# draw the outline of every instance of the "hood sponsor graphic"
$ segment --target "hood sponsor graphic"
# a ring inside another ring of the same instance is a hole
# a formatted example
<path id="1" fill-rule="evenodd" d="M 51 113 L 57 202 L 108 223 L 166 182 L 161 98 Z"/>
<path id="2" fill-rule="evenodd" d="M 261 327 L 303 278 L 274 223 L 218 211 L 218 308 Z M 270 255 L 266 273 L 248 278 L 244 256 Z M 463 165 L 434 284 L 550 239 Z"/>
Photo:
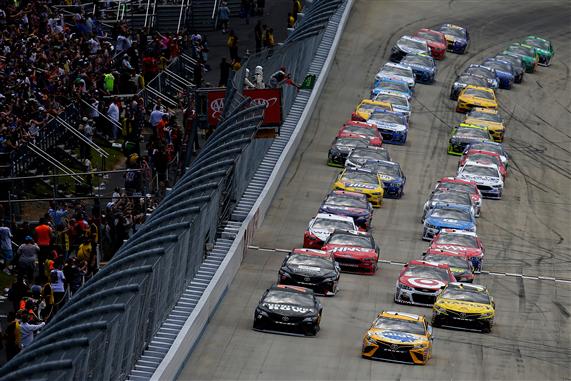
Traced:
<path id="1" fill-rule="evenodd" d="M 373 189 L 377 188 L 373 185 L 362 183 L 345 183 L 345 186 L 348 187 L 358 188 L 369 189 Z"/>
<path id="2" fill-rule="evenodd" d="M 330 249 L 330 250 L 334 252 L 368 252 L 372 250 L 374 250 L 369 248 L 355 247 L 334 247 Z"/>
<path id="3" fill-rule="evenodd" d="M 433 289 L 437 289 L 447 284 L 442 281 L 434 279 L 419 278 L 415 277 L 411 277 L 409 278 L 405 278 L 412 286 L 417 287 L 421 287 Z"/>
<path id="4" fill-rule="evenodd" d="M 303 314 L 313 311 L 309 308 L 304 307 L 285 304 L 269 303 L 264 303 L 263 305 L 269 309 L 271 310 L 286 311 L 290 311 L 299 313 Z"/>
<path id="5" fill-rule="evenodd" d="M 302 265 L 298 265 L 297 268 L 304 271 L 309 272 L 320 272 L 321 270 L 321 268 L 312 266 Z"/>
<path id="6" fill-rule="evenodd" d="M 418 339 L 414 335 L 402 332 L 394 331 L 384 331 L 386 332 L 382 332 L 382 337 L 392 340 L 403 342 L 413 342 L 417 340 Z"/>
<path id="7" fill-rule="evenodd" d="M 270 89 L 245 89 L 243 95 L 252 99 L 252 105 L 265 105 L 264 120 L 262 126 L 279 126 L 282 122 L 282 112 L 281 103 L 282 97 L 281 88 Z M 210 126 L 216 126 L 222 116 L 224 108 L 224 99 L 226 95 L 226 90 L 216 90 L 207 92 L 208 112 L 208 122 Z"/>

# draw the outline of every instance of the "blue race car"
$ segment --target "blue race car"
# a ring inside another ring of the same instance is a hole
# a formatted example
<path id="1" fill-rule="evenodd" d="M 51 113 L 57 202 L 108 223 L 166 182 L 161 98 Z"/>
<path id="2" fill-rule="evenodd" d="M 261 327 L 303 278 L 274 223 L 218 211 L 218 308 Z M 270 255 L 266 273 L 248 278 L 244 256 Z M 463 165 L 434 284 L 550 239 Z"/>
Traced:
<path id="1" fill-rule="evenodd" d="M 407 123 L 408 123 L 411 113 L 411 107 L 410 103 L 406 97 L 391 93 L 381 90 L 374 98 L 373 100 L 383 102 L 390 103 L 392 106 L 394 111 L 400 113 L 405 116 Z"/>
<path id="2" fill-rule="evenodd" d="M 457 208 L 461 210 L 470 212 L 476 218 L 476 210 L 472 201 L 471 195 L 465 192 L 460 192 L 448 190 L 440 190 L 432 193 L 424 205 L 422 219 L 421 217 L 421 222 L 423 222 L 430 210 L 441 207 L 450 206 Z"/>
<path id="3" fill-rule="evenodd" d="M 384 195 L 385 198 L 395 198 L 400 199 L 403 194 L 406 181 L 406 177 L 402 171 L 399 163 L 387 161 L 371 161 L 365 163 L 363 167 L 377 173 L 380 176 L 383 183 Z"/>
<path id="4" fill-rule="evenodd" d="M 451 205 L 434 208 L 428 212 L 424 221 L 422 240 L 430 240 L 444 228 L 463 230 L 471 232 L 476 232 L 476 224 L 475 217 L 468 211 L 462 209 Z"/>
<path id="5" fill-rule="evenodd" d="M 437 71 L 436 64 L 433 58 L 429 55 L 423 55 L 419 54 L 417 55 L 407 55 L 401 62 L 402 65 L 408 66 L 412 69 L 415 76 L 415 81 L 426 84 L 430 84 L 434 82 Z"/>
<path id="6" fill-rule="evenodd" d="M 482 66 L 492 69 L 495 69 L 496 74 L 499 80 L 499 87 L 503 89 L 511 89 L 512 86 L 515 80 L 515 71 L 511 63 L 506 61 L 493 58 L 488 58 L 483 61 Z"/>
<path id="7" fill-rule="evenodd" d="M 497 54 L 494 58 L 501 61 L 505 61 L 511 63 L 514 70 L 514 77 L 515 75 L 514 82 L 516 83 L 520 83 L 523 81 L 523 77 L 525 73 L 525 67 L 519 57 L 514 56 L 506 54 Z"/>
<path id="8" fill-rule="evenodd" d="M 358 193 L 338 190 L 332 190 L 327 196 L 320 206 L 318 213 L 324 213 L 352 217 L 356 225 L 362 230 L 367 231 L 370 227 L 373 211 L 372 205 L 368 201 L 366 195 Z"/>
<path id="9" fill-rule="evenodd" d="M 466 53 L 468 47 L 470 42 L 470 37 L 467 29 L 456 25 L 450 24 L 442 24 L 437 30 L 443 33 L 447 41 L 447 50 L 458 54 L 462 54 Z"/>
<path id="10" fill-rule="evenodd" d="M 382 110 L 377 110 L 372 113 L 367 121 L 370 124 L 375 125 L 381 134 L 383 139 L 383 143 L 394 144 L 405 144 L 406 142 L 408 131 L 408 123 L 405 117 L 401 113 Z"/>
<path id="11" fill-rule="evenodd" d="M 382 91 L 388 92 L 403 96 L 410 100 L 412 97 L 413 91 L 406 82 L 402 81 L 383 78 L 383 79 L 376 80 L 371 91 L 371 99 L 378 95 Z"/>

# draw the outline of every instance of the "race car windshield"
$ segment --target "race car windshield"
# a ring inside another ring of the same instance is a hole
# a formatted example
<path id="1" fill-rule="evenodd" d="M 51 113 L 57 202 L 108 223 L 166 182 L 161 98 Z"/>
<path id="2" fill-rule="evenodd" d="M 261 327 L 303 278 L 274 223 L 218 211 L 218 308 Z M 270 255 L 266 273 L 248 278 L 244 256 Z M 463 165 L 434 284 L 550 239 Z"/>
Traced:
<path id="1" fill-rule="evenodd" d="M 460 257 L 444 255 L 428 255 L 424 257 L 424 261 L 440 264 L 447 264 L 451 267 L 466 269 L 469 269 L 469 264 L 466 259 Z"/>
<path id="2" fill-rule="evenodd" d="M 425 51 L 426 51 L 426 47 L 425 46 L 422 42 L 409 39 L 407 39 L 401 38 L 397 43 L 397 45 L 406 47 L 410 49 Z"/>
<path id="3" fill-rule="evenodd" d="M 375 174 L 364 172 L 354 171 L 350 171 L 352 172 L 346 172 L 343 178 L 343 181 L 345 181 L 357 183 L 374 184 L 378 184 L 378 180 Z"/>
<path id="4" fill-rule="evenodd" d="M 543 50 L 550 50 L 550 43 L 547 41 L 536 39 L 528 39 L 524 42 L 528 45 L 539 48 Z"/>
<path id="5" fill-rule="evenodd" d="M 488 78 L 492 79 L 496 77 L 488 70 L 480 67 L 471 67 L 467 69 L 466 68 L 466 73 L 470 74 L 477 75 L 487 78 Z"/>
<path id="6" fill-rule="evenodd" d="M 512 46 L 508 48 L 508 50 L 521 55 L 534 57 L 534 53 L 532 48 L 528 48 L 521 46 Z"/>
<path id="7" fill-rule="evenodd" d="M 482 176 L 493 177 L 499 177 L 496 169 L 491 167 L 484 167 L 472 165 L 468 165 L 464 167 L 463 171 L 472 175 Z"/>
<path id="8" fill-rule="evenodd" d="M 332 261 L 323 258 L 319 258 L 311 256 L 305 255 L 291 255 L 287 262 L 287 265 L 300 266 L 308 266 L 331 270 L 336 269 Z"/>
<path id="9" fill-rule="evenodd" d="M 478 89 L 468 88 L 464 91 L 464 95 L 466 95 L 489 100 L 494 100 L 494 98 L 493 93 Z"/>
<path id="10" fill-rule="evenodd" d="M 460 29 L 455 28 L 447 26 L 444 26 L 439 30 L 443 33 L 447 35 L 450 35 L 458 38 L 462 38 L 462 40 L 465 36 L 464 32 Z"/>
<path id="11" fill-rule="evenodd" d="M 381 317 L 382 318 L 377 318 L 373 324 L 373 327 L 379 329 L 403 332 L 420 335 L 425 335 L 425 330 L 424 325 L 422 322 Z"/>
<path id="12" fill-rule="evenodd" d="M 316 219 L 312 225 L 312 229 L 316 229 L 320 230 L 321 229 L 326 230 L 335 229 L 348 230 L 352 230 L 355 228 L 354 225 L 346 221 L 335 220 L 329 219 Z"/>
<path id="13" fill-rule="evenodd" d="M 500 155 L 504 154 L 502 149 L 499 145 L 491 144 L 481 144 L 475 143 L 477 144 L 470 144 L 469 149 L 481 150 L 493 152 L 498 154 Z"/>
<path id="14" fill-rule="evenodd" d="M 306 294 L 295 292 L 291 292 L 279 290 L 270 290 L 264 299 L 262 303 L 274 303 L 295 305 L 307 307 L 314 307 L 314 303 L 313 298 L 311 294 Z"/>
<path id="15" fill-rule="evenodd" d="M 359 146 L 364 147 L 368 145 L 369 144 L 369 140 L 368 139 L 348 138 L 338 138 L 335 143 L 335 145 L 340 146 L 355 147 Z"/>
<path id="16" fill-rule="evenodd" d="M 478 246 L 476 238 L 468 235 L 452 234 L 441 233 L 435 243 L 439 245 L 456 245 L 460 246 L 467 247 L 477 248 Z"/>
<path id="17" fill-rule="evenodd" d="M 350 154 L 349 158 L 361 159 L 378 160 L 389 160 L 388 151 L 384 150 L 356 149 Z"/>
<path id="18" fill-rule="evenodd" d="M 429 266 L 409 265 L 403 274 L 403 276 L 409 277 L 413 277 L 427 279 L 434 279 L 444 281 L 449 281 L 449 276 L 446 270 L 441 268 L 433 267 Z"/>
<path id="19" fill-rule="evenodd" d="M 384 66 L 381 72 L 385 75 L 394 75 L 398 76 L 411 77 L 411 72 L 406 69 L 397 67 L 389 66 Z"/>
<path id="20" fill-rule="evenodd" d="M 511 73 L 512 69 L 511 65 L 504 63 L 496 61 L 487 61 L 483 64 L 487 67 L 488 67 L 501 71 Z"/>
<path id="21" fill-rule="evenodd" d="M 406 99 L 406 98 L 401 97 L 389 94 L 378 94 L 375 98 L 375 100 L 389 103 L 393 105 L 400 106 L 404 106 L 404 107 L 408 106 Z"/>
<path id="22" fill-rule="evenodd" d="M 521 59 L 508 55 L 498 55 L 494 58 L 510 62 L 514 67 L 518 67 L 522 68 L 522 66 Z"/>
<path id="23" fill-rule="evenodd" d="M 494 164 L 498 165 L 500 164 L 498 158 L 495 156 L 488 155 L 484 154 L 473 154 L 469 156 L 470 160 L 482 162 L 490 162 Z"/>
<path id="24" fill-rule="evenodd" d="M 374 123 L 375 121 L 387 123 L 400 125 L 403 124 L 402 116 L 398 114 L 394 114 L 379 112 L 376 112 L 372 113 L 369 120 Z"/>
<path id="25" fill-rule="evenodd" d="M 418 31 L 420 32 L 416 33 L 416 37 L 424 39 L 435 42 L 437 42 L 441 43 L 442 41 L 439 35 L 433 33 L 422 31 Z"/>
<path id="26" fill-rule="evenodd" d="M 433 67 L 434 63 L 431 57 L 419 55 L 409 55 L 404 59 L 403 64 L 414 64 L 427 67 Z"/>
<path id="27" fill-rule="evenodd" d="M 434 209 L 430 216 L 432 217 L 446 219 L 460 220 L 461 221 L 470 220 L 471 218 L 468 212 L 466 212 L 454 209 Z"/>
<path id="28" fill-rule="evenodd" d="M 488 295 L 482 292 L 474 292 L 463 290 L 458 290 L 448 289 L 443 292 L 441 297 L 445 299 L 458 300 L 470 302 L 486 304 L 490 304 L 490 299 Z"/>
<path id="29" fill-rule="evenodd" d="M 367 163 L 364 167 L 372 170 L 379 174 L 395 177 L 400 177 L 400 171 L 398 166 L 385 163 L 380 163 L 376 162 L 378 163 Z"/>
<path id="30" fill-rule="evenodd" d="M 484 130 L 476 128 L 458 128 L 455 135 L 459 137 L 476 138 L 488 139 L 489 138 L 488 133 Z"/>
<path id="31" fill-rule="evenodd" d="M 438 184 L 437 190 L 444 189 L 456 191 L 460 191 L 470 193 L 474 191 L 473 186 L 466 184 L 460 183 L 449 182 L 445 183 L 442 183 Z"/>
<path id="32" fill-rule="evenodd" d="M 449 192 L 435 193 L 430 200 L 432 202 L 445 202 L 463 204 L 471 204 L 471 200 L 469 195 L 465 193 L 455 192 L 451 192 L 447 191 Z"/>
<path id="33" fill-rule="evenodd" d="M 348 234 L 335 234 L 329 237 L 327 244 L 343 245 L 360 247 L 367 248 L 373 248 L 372 243 L 369 237 L 360 236 L 356 235 Z"/>
<path id="34" fill-rule="evenodd" d="M 464 75 L 459 78 L 456 82 L 461 83 L 468 85 L 471 85 L 485 87 L 487 86 L 487 82 L 484 78 L 478 77 L 471 75 Z"/>
<path id="35" fill-rule="evenodd" d="M 491 113 L 474 110 L 471 110 L 467 115 L 468 118 L 478 119 L 481 120 L 493 122 L 500 123 L 502 122 L 502 118 L 499 113 Z"/>
<path id="36" fill-rule="evenodd" d="M 406 83 L 400 82 L 388 81 L 384 80 L 386 81 L 381 81 L 377 83 L 376 88 L 380 88 L 383 90 L 392 90 L 400 92 L 405 92 L 406 94 L 409 90 L 408 86 Z"/>
<path id="37" fill-rule="evenodd" d="M 359 111 L 366 112 L 372 112 L 378 109 L 382 109 L 385 107 L 381 105 L 380 105 L 365 103 L 364 103 L 359 106 Z"/>
<path id="38" fill-rule="evenodd" d="M 367 209 L 367 202 L 364 200 L 360 200 L 356 198 L 352 197 L 343 196 L 337 195 L 331 195 L 326 199 L 325 204 L 335 206 L 336 206 Z"/>
<path id="39" fill-rule="evenodd" d="M 369 136 L 373 137 L 376 136 L 375 131 L 374 129 L 370 128 L 348 125 L 343 128 L 343 131 L 347 133 L 351 133 Z"/>

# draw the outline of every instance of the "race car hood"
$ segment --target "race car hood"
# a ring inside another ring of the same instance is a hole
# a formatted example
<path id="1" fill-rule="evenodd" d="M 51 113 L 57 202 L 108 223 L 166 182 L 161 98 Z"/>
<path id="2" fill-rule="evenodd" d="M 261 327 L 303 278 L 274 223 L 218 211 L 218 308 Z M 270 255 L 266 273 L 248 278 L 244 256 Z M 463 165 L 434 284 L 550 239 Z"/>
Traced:
<path id="1" fill-rule="evenodd" d="M 453 35 L 447 34 L 445 32 L 445 40 L 446 38 L 447 42 L 451 42 L 459 45 L 459 46 L 463 45 L 467 43 L 467 40 L 463 38 L 458 37 Z"/>
<path id="2" fill-rule="evenodd" d="M 375 184 L 359 183 L 344 181 L 343 182 L 344 186 L 348 189 L 347 190 L 353 189 L 369 191 L 373 191 L 378 188 L 379 188 L 379 186 Z"/>
<path id="3" fill-rule="evenodd" d="M 355 146 L 351 145 L 338 144 L 334 144 L 331 148 L 331 150 L 334 150 L 342 152 L 349 152 L 355 148 Z"/>
<path id="4" fill-rule="evenodd" d="M 501 185 L 502 182 L 500 178 L 487 176 L 474 175 L 467 173 L 461 172 L 457 177 L 461 179 L 473 181 L 477 183 L 479 185 L 485 185 L 490 186 L 497 185 Z"/>
<path id="5" fill-rule="evenodd" d="M 320 213 L 328 213 L 340 215 L 344 216 L 357 217 L 365 216 L 369 214 L 369 210 L 361 208 L 357 208 L 341 206 L 329 205 L 323 205 L 320 209 Z"/>
<path id="6" fill-rule="evenodd" d="M 414 78 L 405 76 L 390 74 L 385 73 L 381 70 L 380 72 L 376 74 L 375 79 L 377 80 L 386 79 L 400 81 L 405 82 L 410 86 L 408 87 L 413 87 L 415 83 Z"/>
<path id="7" fill-rule="evenodd" d="M 469 124 L 471 124 L 479 126 L 486 127 L 490 130 L 500 129 L 504 129 L 504 127 L 502 123 L 490 121 L 467 117 L 464 121 L 464 123 Z"/>
<path id="8" fill-rule="evenodd" d="M 292 273 L 298 274 L 302 276 L 315 277 L 323 277 L 331 275 L 332 276 L 336 275 L 334 270 L 329 269 L 325 269 L 320 267 L 304 265 L 287 265 L 287 269 Z"/>
<path id="9" fill-rule="evenodd" d="M 427 254 L 439 254 L 443 251 L 454 254 L 461 255 L 468 258 L 475 257 L 480 257 L 482 254 L 482 250 L 479 248 L 475 248 L 456 245 L 441 244 L 433 243 L 427 251 Z"/>
<path id="10" fill-rule="evenodd" d="M 368 122 L 372 124 L 374 124 L 380 129 L 384 129 L 394 131 L 401 132 L 406 130 L 406 126 L 401 124 L 392 123 L 374 119 L 369 119 Z"/>
<path id="11" fill-rule="evenodd" d="M 387 94 L 389 94 L 406 97 L 410 102 L 411 94 L 407 92 L 405 92 L 399 91 L 391 89 L 380 88 L 376 88 L 372 90 L 375 96 L 376 95 L 382 91 Z"/>
<path id="12" fill-rule="evenodd" d="M 425 289 L 431 291 L 439 290 L 448 283 L 437 279 L 425 278 L 414 276 L 405 276 L 403 275 L 399 277 L 399 283 L 403 284 L 409 287 L 420 289 Z"/>
<path id="13" fill-rule="evenodd" d="M 402 51 L 408 54 L 417 54 L 426 53 L 426 51 L 425 50 L 413 48 L 405 45 L 401 43 L 397 42 L 397 47 Z"/>
<path id="14" fill-rule="evenodd" d="M 461 96 L 460 101 L 471 103 L 471 104 L 484 107 L 492 107 L 496 104 L 494 101 L 486 99 L 474 97 L 472 96 Z M 495 80 L 491 80 L 490 84 L 493 84 Z"/>
<path id="15" fill-rule="evenodd" d="M 435 303 L 435 307 L 440 307 L 447 310 L 452 311 L 463 313 L 472 313 L 481 314 L 486 313 L 493 312 L 493 308 L 490 306 L 485 304 L 470 302 L 458 300 L 444 299 L 440 299 Z"/>
<path id="16" fill-rule="evenodd" d="M 393 344 L 403 344 L 414 345 L 424 343 L 428 343 L 427 337 L 420 335 L 399 331 L 389 330 L 383 329 L 373 328 L 368 331 L 368 335 L 372 338 L 376 340 L 385 342 Z"/>
<path id="17" fill-rule="evenodd" d="M 468 230 L 473 228 L 474 224 L 470 221 L 457 220 L 453 219 L 443 218 L 438 218 L 430 216 L 425 220 L 425 224 L 431 225 L 435 226 L 439 228 L 448 228 L 464 230 Z"/>
<path id="18" fill-rule="evenodd" d="M 327 239 L 330 235 L 335 229 L 334 228 L 322 229 L 315 229 L 311 228 L 310 227 L 309 232 L 318 238 L 323 242 L 327 240 Z"/>
<path id="19" fill-rule="evenodd" d="M 271 303 L 267 303 L 265 302 L 258 306 L 267 312 L 277 313 L 283 316 L 308 316 L 315 315 L 316 312 L 314 308 L 298 305 L 291 304 Z"/>
<path id="20" fill-rule="evenodd" d="M 336 257 L 345 257 L 357 259 L 365 259 L 370 258 L 376 260 L 377 255 L 374 249 L 370 248 L 366 248 L 353 246 L 341 245 L 328 244 L 321 249 L 333 254 Z"/>
<path id="21" fill-rule="evenodd" d="M 487 141 L 487 139 L 464 135 L 458 134 L 460 135 L 455 135 L 451 137 L 451 141 L 453 140 L 459 143 L 474 143 L 478 142 Z"/>
<path id="22" fill-rule="evenodd" d="M 415 63 L 406 63 L 406 65 L 410 67 L 414 70 L 432 72 L 433 72 L 437 69 L 434 67 L 430 67 L 423 65 Z"/>
<path id="23" fill-rule="evenodd" d="M 403 178 L 399 176 L 392 176 L 379 173 L 380 179 L 387 183 L 402 182 L 403 180 Z"/>

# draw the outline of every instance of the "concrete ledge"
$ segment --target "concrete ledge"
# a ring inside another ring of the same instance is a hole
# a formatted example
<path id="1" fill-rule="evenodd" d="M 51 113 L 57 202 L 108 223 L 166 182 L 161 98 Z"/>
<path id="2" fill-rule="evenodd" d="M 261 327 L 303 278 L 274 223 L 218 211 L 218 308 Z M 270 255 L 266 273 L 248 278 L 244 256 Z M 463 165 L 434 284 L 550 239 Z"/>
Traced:
<path id="1" fill-rule="evenodd" d="M 275 194 L 294 156 L 306 129 L 330 70 L 343 31 L 347 22 L 354 0 L 347 0 L 344 11 L 339 23 L 336 36 L 333 41 L 327 58 L 294 132 L 276 164 L 272 173 L 262 192 L 241 227 L 228 253 L 196 306 L 184 325 L 167 354 L 153 375 L 151 379 L 155 381 L 176 379 L 184 364 L 198 341 L 215 310 L 235 276 L 255 232 L 263 221 Z"/>

